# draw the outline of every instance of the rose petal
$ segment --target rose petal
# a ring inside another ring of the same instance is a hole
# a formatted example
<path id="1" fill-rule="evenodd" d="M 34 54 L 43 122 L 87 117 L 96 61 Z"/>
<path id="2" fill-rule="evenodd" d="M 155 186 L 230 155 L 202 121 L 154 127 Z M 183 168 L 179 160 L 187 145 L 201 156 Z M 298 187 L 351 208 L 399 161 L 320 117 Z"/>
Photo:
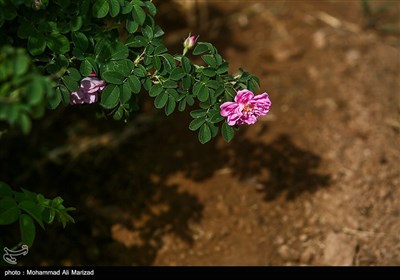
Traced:
<path id="1" fill-rule="evenodd" d="M 221 112 L 220 111 L 221 116 L 222 116 L 226 117 L 234 112 L 238 108 L 238 104 L 233 102 L 225 102 L 220 106 Z"/>
<path id="2" fill-rule="evenodd" d="M 251 91 L 245 89 L 245 90 L 238 91 L 236 96 L 235 98 L 235 102 L 241 104 L 247 104 L 253 99 L 254 95 Z"/>

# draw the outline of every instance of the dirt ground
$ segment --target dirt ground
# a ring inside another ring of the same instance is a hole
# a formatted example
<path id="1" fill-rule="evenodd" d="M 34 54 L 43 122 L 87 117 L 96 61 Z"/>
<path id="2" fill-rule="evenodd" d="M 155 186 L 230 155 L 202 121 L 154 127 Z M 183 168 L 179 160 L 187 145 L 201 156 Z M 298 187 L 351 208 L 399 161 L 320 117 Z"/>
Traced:
<path id="1" fill-rule="evenodd" d="M 52 196 L 64 196 L 66 205 L 76 207 L 76 224 L 71 224 L 64 230 L 58 225 L 49 226 L 45 232 L 39 229 L 37 239 L 22 264 L 59 265 L 400 265 L 400 51 L 399 33 L 378 31 L 378 25 L 365 28 L 367 18 L 363 16 L 360 1 L 209 1 L 207 8 L 196 8 L 195 13 L 200 15 L 192 27 L 186 26 L 185 9 L 165 0 L 160 6 L 160 20 L 167 31 L 166 41 L 172 50 L 178 50 L 188 32 L 201 35 L 200 40 L 213 42 L 230 64 L 232 72 L 241 66 L 261 79 L 261 92 L 269 92 L 273 104 L 271 112 L 254 126 L 241 129 L 232 143 L 226 144 L 221 138 L 204 145 L 198 144 L 197 135 L 187 129 L 190 119 L 188 112 L 178 113 L 168 118 L 151 108 L 151 99 L 143 98 L 143 114 L 127 125 L 109 120 L 96 120 L 95 109 L 76 107 L 58 110 L 34 125 L 34 132 L 27 137 L 10 134 L 0 139 L 0 177 L 11 185 L 30 189 Z M 399 2 L 394 1 L 391 8 L 378 19 L 378 24 L 400 14 Z"/>

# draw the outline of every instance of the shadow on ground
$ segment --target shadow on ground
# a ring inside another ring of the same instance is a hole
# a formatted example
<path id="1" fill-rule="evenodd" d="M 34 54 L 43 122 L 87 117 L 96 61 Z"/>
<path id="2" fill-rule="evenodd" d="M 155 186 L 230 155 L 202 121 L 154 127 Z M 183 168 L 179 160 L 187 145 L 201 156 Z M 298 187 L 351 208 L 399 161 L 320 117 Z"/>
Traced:
<path id="1" fill-rule="evenodd" d="M 201 221 L 204 206 L 197 197 L 178 185 L 169 185 L 167 181 L 179 173 L 196 182 L 204 182 L 213 176 L 217 170 L 230 169 L 233 177 L 242 182 L 255 181 L 263 186 L 260 191 L 264 193 L 267 202 L 283 194 L 288 199 L 293 199 L 304 192 L 310 192 L 329 185 L 329 175 L 319 174 L 317 170 L 321 160 L 319 156 L 296 146 L 291 140 L 289 135 L 281 135 L 268 144 L 246 138 L 241 132 L 230 145 L 214 141 L 206 145 L 199 144 L 196 136 L 187 129 L 188 118 L 177 115 L 165 121 L 157 116 L 144 127 L 140 134 L 126 139 L 116 147 L 105 146 L 86 150 L 73 158 L 67 155 L 57 162 L 49 160 L 48 155 L 54 147 L 72 145 L 79 147 L 87 136 L 97 137 L 95 131 L 100 135 L 105 132 L 114 131 L 117 136 L 134 124 L 115 128 L 111 120 L 100 127 L 97 120 L 82 117 L 79 110 L 67 110 L 70 120 L 62 118 L 50 125 L 49 130 L 37 128 L 29 138 L 19 136 L 2 139 L 2 147 L 6 147 L 0 154 L 2 177 L 13 186 L 22 186 L 51 196 L 60 195 L 65 198 L 66 204 L 77 208 L 75 225 L 69 225 L 66 230 L 50 225 L 45 233 L 39 231 L 32 254 L 26 259 L 26 263 L 49 264 L 91 264 L 151 265 L 163 243 L 163 236 L 172 233 L 189 244 L 193 242 L 190 225 Z M 80 138 L 68 139 L 68 133 L 62 132 L 58 133 L 53 129 L 64 125 L 69 132 L 79 125 Z"/>

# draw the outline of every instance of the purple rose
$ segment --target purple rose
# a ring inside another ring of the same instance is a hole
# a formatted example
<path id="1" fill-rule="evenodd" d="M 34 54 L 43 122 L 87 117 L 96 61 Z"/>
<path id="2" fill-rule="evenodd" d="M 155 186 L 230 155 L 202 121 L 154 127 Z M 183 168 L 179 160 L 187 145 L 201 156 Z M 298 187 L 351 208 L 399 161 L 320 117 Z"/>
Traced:
<path id="1" fill-rule="evenodd" d="M 103 90 L 105 86 L 105 82 L 104 81 L 92 76 L 93 77 L 87 77 L 81 80 L 80 86 L 78 90 L 75 92 L 71 92 L 70 97 L 70 104 L 74 105 L 77 104 L 83 104 L 85 103 L 90 104 L 94 103 L 98 101 L 98 94 Z"/>
<path id="2" fill-rule="evenodd" d="M 266 115 L 268 113 L 272 103 L 271 102 L 267 93 L 263 93 L 259 95 L 255 96 L 251 91 L 247 90 L 242 90 L 237 92 L 237 94 L 235 98 L 235 102 L 227 102 L 223 103 L 220 107 L 221 111 L 220 113 L 223 117 L 227 117 L 227 122 L 230 126 L 246 124 L 250 125 L 255 123 L 257 121 L 258 117 Z"/>

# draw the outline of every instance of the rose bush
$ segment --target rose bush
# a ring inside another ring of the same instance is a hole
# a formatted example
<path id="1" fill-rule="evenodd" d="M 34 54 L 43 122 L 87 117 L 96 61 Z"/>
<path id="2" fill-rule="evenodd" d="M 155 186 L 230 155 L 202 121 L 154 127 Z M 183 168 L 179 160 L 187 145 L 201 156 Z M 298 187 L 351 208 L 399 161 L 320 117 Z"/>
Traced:
<path id="1" fill-rule="evenodd" d="M 190 35 L 183 41 L 182 54 L 171 54 L 162 39 L 164 32 L 155 19 L 157 9 L 151 0 L 84 0 L 80 1 L 60 0 L 0 0 L 0 130 L 2 136 L 8 128 L 19 128 L 26 134 L 31 130 L 31 120 L 43 117 L 47 109 L 55 110 L 60 106 L 94 106 L 106 116 L 114 119 L 127 121 L 138 113 L 139 98 L 153 98 L 154 107 L 164 110 L 167 116 L 177 111 L 188 111 L 193 119 L 189 124 L 189 130 L 197 132 L 200 143 L 206 143 L 219 134 L 228 142 L 233 139 L 235 129 L 242 124 L 254 124 L 259 117 L 268 113 L 271 105 L 268 94 L 253 95 L 259 85 L 259 79 L 240 68 L 236 76 L 228 73 L 229 65 L 212 44 L 198 41 L 198 37 Z M 35 232 L 34 221 L 42 226 L 44 221 L 50 223 L 57 217 L 64 225 L 73 219 L 66 212 L 73 209 L 63 207 L 62 199 L 48 200 L 41 195 L 26 191 L 19 193 L 1 182 L 0 187 L 0 225 L 7 225 L 20 220 L 21 240 L 26 244 L 32 245 Z M 202 64 L 193 63 L 194 57 L 201 57 Z"/>

